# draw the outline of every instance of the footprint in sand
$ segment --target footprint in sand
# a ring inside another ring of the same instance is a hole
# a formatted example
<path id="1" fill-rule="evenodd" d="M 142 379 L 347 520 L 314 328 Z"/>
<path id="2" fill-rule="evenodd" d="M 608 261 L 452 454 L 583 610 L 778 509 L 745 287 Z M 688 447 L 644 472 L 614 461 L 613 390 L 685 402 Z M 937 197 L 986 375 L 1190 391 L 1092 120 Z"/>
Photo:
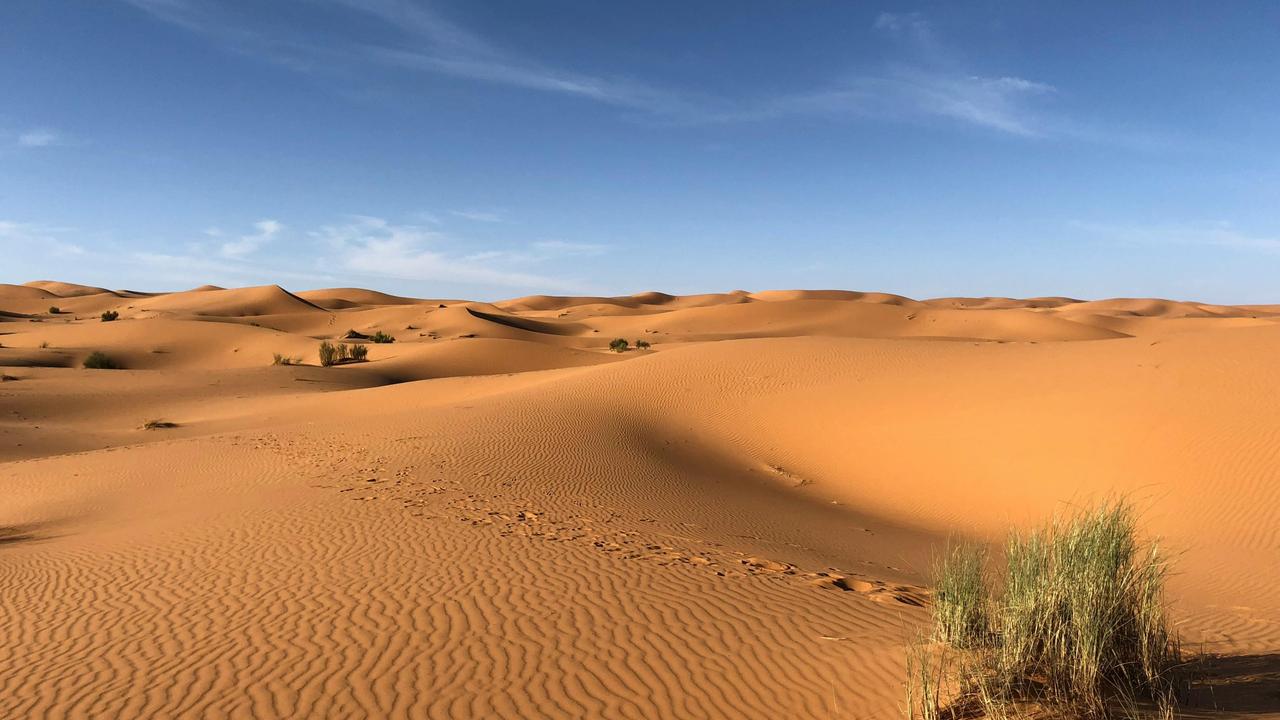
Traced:
<path id="1" fill-rule="evenodd" d="M 924 607 L 927 603 L 928 592 L 922 588 L 905 585 L 891 585 L 880 580 L 866 579 L 827 573 L 818 573 L 813 576 L 812 584 L 822 587 L 837 589 L 846 592 L 853 592 L 870 600 L 878 602 L 895 602 L 916 607 Z"/>
<path id="2" fill-rule="evenodd" d="M 793 573 L 796 567 L 790 564 L 765 558 L 749 557 L 739 560 L 740 563 L 747 566 L 757 572 L 780 573 Z"/>

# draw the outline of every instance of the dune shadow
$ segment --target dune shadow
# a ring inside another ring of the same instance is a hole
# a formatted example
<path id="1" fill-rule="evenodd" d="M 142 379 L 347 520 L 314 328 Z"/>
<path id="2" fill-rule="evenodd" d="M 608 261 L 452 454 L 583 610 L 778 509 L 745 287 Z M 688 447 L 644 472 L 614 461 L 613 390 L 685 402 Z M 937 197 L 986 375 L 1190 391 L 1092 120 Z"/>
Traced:
<path id="1" fill-rule="evenodd" d="M 38 524 L 0 526 L 0 549 L 10 546 L 24 543 L 41 541 L 57 537 L 50 531 L 51 527 L 49 523 L 41 523 Z"/>
<path id="2" fill-rule="evenodd" d="M 1203 660 L 1198 673 L 1199 679 L 1191 688 L 1184 713 L 1185 717 L 1209 717 L 1208 713 L 1228 712 L 1246 714 L 1266 714 L 1280 712 L 1280 653 L 1225 656 L 1211 656 Z"/>

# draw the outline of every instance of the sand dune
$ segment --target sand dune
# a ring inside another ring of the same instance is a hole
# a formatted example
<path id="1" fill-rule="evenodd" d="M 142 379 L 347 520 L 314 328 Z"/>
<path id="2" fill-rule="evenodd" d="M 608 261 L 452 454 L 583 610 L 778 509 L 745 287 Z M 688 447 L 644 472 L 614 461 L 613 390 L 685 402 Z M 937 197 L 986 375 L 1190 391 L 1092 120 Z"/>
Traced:
<path id="1" fill-rule="evenodd" d="M 42 290 L 54 296 L 66 298 L 83 296 L 88 295 L 115 294 L 104 288 L 54 281 L 32 281 L 24 284 L 24 286 Z"/>
<path id="2" fill-rule="evenodd" d="M 429 301 L 397 296 L 370 290 L 357 288 L 332 288 L 299 292 L 297 296 L 315 304 L 325 307 L 330 307 L 325 303 L 340 303 L 346 307 L 386 305 L 405 305 L 423 303 Z"/>
<path id="3" fill-rule="evenodd" d="M 0 504 L 0 717 L 559 717 L 660 718 L 900 717 L 904 642 L 928 618 L 930 557 L 956 535 L 988 540 L 1078 502 L 1124 492 L 1143 507 L 1145 526 L 1180 553 L 1170 599 L 1188 644 L 1241 659 L 1252 675 L 1218 678 L 1219 717 L 1277 717 L 1280 703 L 1254 691 L 1280 670 L 1280 527 L 1279 316 L 1273 306 L 1231 307 L 1172 301 L 975 298 L 917 300 L 884 293 L 809 291 L 564 298 L 541 296 L 491 303 L 403 298 L 351 287 L 291 293 L 275 285 L 126 297 L 104 289 L 48 282 L 0 287 L 0 478 L 7 502 Z M 318 367 L 320 339 L 367 345 L 369 362 Z M 93 350 L 108 353 L 124 370 L 85 370 L 79 365 Z M 607 351 L 615 337 L 651 342 L 652 350 Z M 344 339 L 348 331 L 390 333 L 394 344 Z M 119 309 L 121 320 L 101 323 L 98 309 Z M 271 366 L 273 353 L 303 364 Z"/>
<path id="4" fill-rule="evenodd" d="M 198 290 L 161 295 L 134 303 L 132 307 L 139 311 L 165 312 L 209 316 L 239 317 L 282 314 L 310 310 L 323 312 L 324 309 L 275 285 L 224 290 Z"/>

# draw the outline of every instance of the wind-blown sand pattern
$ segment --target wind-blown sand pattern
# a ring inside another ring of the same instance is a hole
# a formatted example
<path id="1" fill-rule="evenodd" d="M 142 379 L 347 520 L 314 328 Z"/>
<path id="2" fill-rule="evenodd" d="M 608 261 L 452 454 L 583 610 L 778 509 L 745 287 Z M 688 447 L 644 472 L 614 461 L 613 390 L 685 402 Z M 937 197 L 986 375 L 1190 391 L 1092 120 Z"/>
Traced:
<path id="1" fill-rule="evenodd" d="M 290 293 L 276 286 L 155 294 L 42 282 L 0 286 L 0 634 L 0 717 L 306 717 L 899 718 L 905 642 L 927 620 L 929 558 L 953 536 L 990 539 L 1078 502 L 1123 492 L 1145 509 L 1144 526 L 1181 553 L 1170 599 L 1189 646 L 1242 659 L 1214 697 L 1225 716 L 1277 716 L 1280 648 L 1280 306 L 1229 307 L 1160 300 L 952 298 L 922 301 L 886 294 L 799 291 L 606 298 L 531 297 L 495 303 L 410 299 L 350 288 Z M 317 367 L 316 345 L 352 330 L 393 334 L 395 344 L 369 344 L 369 363 Z M 81 370 L 90 352 L 104 351 L 126 369 Z M 651 351 L 608 352 L 614 337 L 648 340 Z M 305 358 L 306 366 L 270 366 L 272 353 Z M 177 426 L 144 430 L 151 419 Z"/>

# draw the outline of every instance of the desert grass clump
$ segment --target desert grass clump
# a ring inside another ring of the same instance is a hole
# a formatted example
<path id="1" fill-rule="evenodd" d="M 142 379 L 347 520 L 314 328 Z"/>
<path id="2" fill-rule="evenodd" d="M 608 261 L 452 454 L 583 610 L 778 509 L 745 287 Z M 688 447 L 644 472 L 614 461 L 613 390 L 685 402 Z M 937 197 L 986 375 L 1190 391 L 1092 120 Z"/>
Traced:
<path id="1" fill-rule="evenodd" d="M 635 341 L 635 348 L 639 350 L 647 350 L 651 347 L 649 342 L 645 340 L 641 339 Z"/>
<path id="2" fill-rule="evenodd" d="M 357 362 L 362 362 L 367 361 L 368 347 L 364 345 L 353 345 L 350 351 L 351 360 Z"/>
<path id="3" fill-rule="evenodd" d="M 61 310 L 58 306 L 50 306 L 49 310 L 49 314 L 54 315 L 60 314 Z"/>
<path id="4" fill-rule="evenodd" d="M 100 318 L 102 322 L 109 322 L 117 320 L 119 316 L 119 312 L 112 310 L 101 313 Z"/>
<path id="5" fill-rule="evenodd" d="M 629 349 L 629 345 L 628 341 L 622 338 L 617 338 L 609 343 L 609 349 L 615 352 L 621 353 L 626 351 Z"/>
<path id="6" fill-rule="evenodd" d="M 956 545 L 934 563 L 934 575 L 936 587 L 933 614 L 937 639 L 959 649 L 980 648 L 989 638 L 990 628 L 988 615 L 990 602 L 985 574 L 986 552 L 982 546 L 966 543 Z"/>
<path id="7" fill-rule="evenodd" d="M 155 419 L 144 422 L 143 429 L 148 430 L 165 429 L 169 429 L 178 427 L 178 424 L 170 421 L 156 419 Z"/>
<path id="8" fill-rule="evenodd" d="M 338 360 L 338 351 L 335 345 L 326 340 L 320 343 L 319 350 L 319 358 L 321 366 L 328 367 L 334 365 Z"/>
<path id="9" fill-rule="evenodd" d="M 969 545 L 953 548 L 936 564 L 935 636 L 943 653 L 956 653 L 955 662 L 930 664 L 920 659 L 926 651 L 917 646 L 908 667 L 912 698 L 911 717 L 1006 716 L 1031 707 L 1047 717 L 1108 718 L 1119 712 L 1132 717 L 1145 702 L 1159 717 L 1173 714 L 1174 673 L 1181 661 L 1179 643 L 1164 609 L 1164 586 L 1169 566 L 1157 543 L 1140 543 L 1135 511 L 1124 501 L 1114 501 L 1052 521 L 1030 532 L 1011 534 L 1006 544 L 1002 577 L 987 572 L 985 552 Z M 946 697 L 934 706 L 927 690 Z M 921 676 L 921 668 L 933 668 L 926 684 Z"/>
<path id="10" fill-rule="evenodd" d="M 300 357 L 287 356 L 279 353 L 273 353 L 272 365 L 277 366 L 287 366 L 298 365 L 302 363 L 302 358 Z"/>
<path id="11" fill-rule="evenodd" d="M 381 344 L 394 343 L 396 339 L 392 336 L 379 330 L 368 338 L 371 342 Z"/>
<path id="12" fill-rule="evenodd" d="M 94 351 L 83 361 L 83 367 L 89 369 L 121 369 L 121 366 L 111 357 L 100 351 Z"/>

